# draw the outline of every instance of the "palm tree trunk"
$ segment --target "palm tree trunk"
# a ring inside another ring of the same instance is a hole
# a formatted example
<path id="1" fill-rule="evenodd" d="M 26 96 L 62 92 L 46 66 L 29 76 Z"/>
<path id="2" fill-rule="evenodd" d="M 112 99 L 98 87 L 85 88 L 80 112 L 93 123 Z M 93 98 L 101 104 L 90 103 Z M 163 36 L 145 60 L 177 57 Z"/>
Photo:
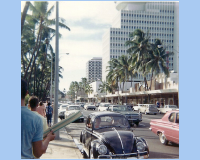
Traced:
<path id="1" fill-rule="evenodd" d="M 41 33 L 42 27 L 42 23 L 41 21 L 40 26 L 39 33 L 38 34 L 36 43 L 34 49 L 32 53 L 32 56 L 30 61 L 27 67 L 23 78 L 25 79 L 27 77 L 28 71 L 33 59 L 33 56 L 35 58 L 33 64 L 31 65 L 34 65 L 36 57 L 37 57 L 37 52 L 35 56 L 35 54 L 36 48 L 38 50 L 39 49 L 38 45 L 38 41 L 39 41 L 39 45 L 40 47 L 41 39 Z M 39 39 L 40 37 L 40 41 Z"/>
<path id="2" fill-rule="evenodd" d="M 21 21 L 21 35 L 22 33 L 24 24 L 26 16 L 30 3 L 30 1 L 26 1 L 26 3 L 22 14 Z"/>
<path id="3" fill-rule="evenodd" d="M 151 90 L 152 82 L 153 75 L 153 71 L 152 70 L 151 81 L 150 85 L 149 90 Z"/>

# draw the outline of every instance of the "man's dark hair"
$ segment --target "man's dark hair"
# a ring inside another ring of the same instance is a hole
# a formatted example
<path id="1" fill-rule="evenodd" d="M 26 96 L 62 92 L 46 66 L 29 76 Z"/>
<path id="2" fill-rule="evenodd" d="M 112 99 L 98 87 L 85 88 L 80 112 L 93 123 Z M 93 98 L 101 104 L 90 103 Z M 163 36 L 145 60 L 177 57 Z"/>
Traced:
<path id="1" fill-rule="evenodd" d="M 25 99 L 25 98 L 27 91 L 27 82 L 23 79 L 21 79 L 21 99 Z"/>
<path id="2" fill-rule="evenodd" d="M 42 106 L 43 104 L 42 100 L 41 102 L 40 100 L 39 105 Z"/>
<path id="3" fill-rule="evenodd" d="M 50 104 L 52 103 L 48 102 L 48 106 L 52 105 Z"/>
<path id="4" fill-rule="evenodd" d="M 29 104 L 31 108 L 36 108 L 38 105 L 39 101 L 37 97 L 35 96 L 31 96 L 28 101 L 28 105 Z"/>

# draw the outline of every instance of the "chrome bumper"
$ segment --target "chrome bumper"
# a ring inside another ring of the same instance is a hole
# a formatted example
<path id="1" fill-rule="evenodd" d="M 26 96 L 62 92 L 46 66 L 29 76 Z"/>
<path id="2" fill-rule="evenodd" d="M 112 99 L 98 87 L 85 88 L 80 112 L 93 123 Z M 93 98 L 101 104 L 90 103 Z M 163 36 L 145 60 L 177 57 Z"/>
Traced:
<path id="1" fill-rule="evenodd" d="M 145 152 L 130 153 L 126 154 L 112 154 L 110 151 L 109 155 L 100 155 L 99 154 L 98 159 L 131 159 L 129 158 L 134 159 L 134 158 L 137 159 L 145 159 L 149 157 L 149 155 L 147 151 L 143 151 Z"/>

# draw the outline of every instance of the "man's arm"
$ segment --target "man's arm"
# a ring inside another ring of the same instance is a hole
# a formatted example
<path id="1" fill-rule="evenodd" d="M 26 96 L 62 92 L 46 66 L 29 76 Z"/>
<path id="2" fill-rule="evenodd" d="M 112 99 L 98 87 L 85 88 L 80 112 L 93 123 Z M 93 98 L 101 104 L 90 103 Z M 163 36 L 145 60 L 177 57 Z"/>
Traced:
<path id="1" fill-rule="evenodd" d="M 51 131 L 44 140 L 40 140 L 40 141 L 33 142 L 33 153 L 36 158 L 42 157 L 40 156 L 44 153 L 45 153 L 48 146 L 49 142 L 55 139 L 55 136 L 52 131 Z"/>

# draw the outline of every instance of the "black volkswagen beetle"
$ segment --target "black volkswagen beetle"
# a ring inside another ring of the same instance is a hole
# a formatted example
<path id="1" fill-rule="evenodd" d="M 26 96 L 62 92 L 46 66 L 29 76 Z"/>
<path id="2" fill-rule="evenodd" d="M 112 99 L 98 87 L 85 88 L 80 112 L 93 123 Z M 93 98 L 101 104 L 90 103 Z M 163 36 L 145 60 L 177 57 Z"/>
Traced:
<path id="1" fill-rule="evenodd" d="M 135 136 L 133 132 L 131 131 L 129 123 L 126 117 L 122 114 L 113 112 L 106 111 L 104 112 L 97 112 L 91 113 L 88 117 L 86 121 L 86 125 L 85 129 L 81 131 L 80 141 L 83 145 L 82 153 L 84 158 L 96 159 L 117 159 L 138 158 L 149 158 L 149 150 L 147 142 L 143 138 Z"/>

